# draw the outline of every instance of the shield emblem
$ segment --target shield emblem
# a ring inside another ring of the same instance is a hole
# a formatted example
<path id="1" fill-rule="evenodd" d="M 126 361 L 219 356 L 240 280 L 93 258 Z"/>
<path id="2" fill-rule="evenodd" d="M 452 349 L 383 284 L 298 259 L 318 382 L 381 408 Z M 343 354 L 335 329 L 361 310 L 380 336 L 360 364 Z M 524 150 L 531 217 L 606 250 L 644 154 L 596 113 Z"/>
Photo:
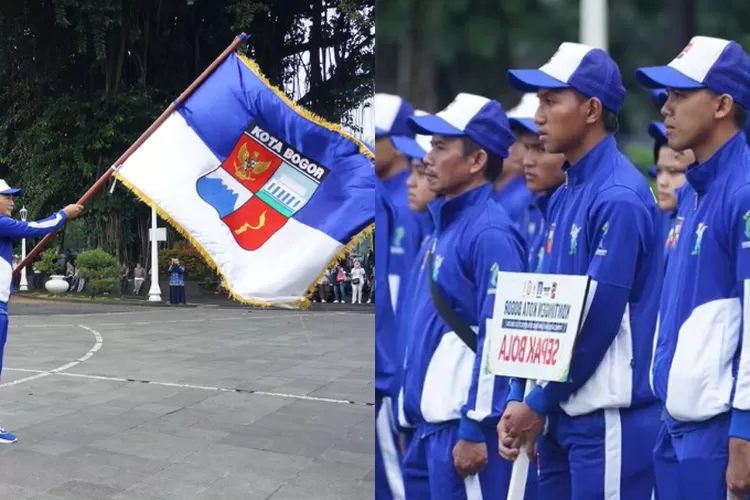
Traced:
<path id="1" fill-rule="evenodd" d="M 216 210 L 220 218 L 232 233 L 239 246 L 248 251 L 257 250 L 287 223 L 290 218 L 307 204 L 323 180 L 309 173 L 313 169 L 303 167 L 311 163 L 306 158 L 301 168 L 285 158 L 298 160 L 304 158 L 279 139 L 271 136 L 253 123 L 242 135 L 231 153 L 223 163 L 196 181 L 196 189 L 199 196 Z M 260 137 L 270 139 L 263 142 Z"/>

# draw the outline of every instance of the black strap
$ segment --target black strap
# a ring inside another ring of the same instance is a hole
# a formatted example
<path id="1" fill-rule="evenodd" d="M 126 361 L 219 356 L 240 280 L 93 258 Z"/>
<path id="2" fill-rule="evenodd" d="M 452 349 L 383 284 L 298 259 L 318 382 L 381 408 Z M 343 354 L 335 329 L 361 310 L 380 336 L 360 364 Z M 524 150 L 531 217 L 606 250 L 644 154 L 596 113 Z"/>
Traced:
<path id="1" fill-rule="evenodd" d="M 477 335 L 471 328 L 453 309 L 440 292 L 438 286 L 433 277 L 433 256 L 434 246 L 428 253 L 428 278 L 430 286 L 431 297 L 439 315 L 442 317 L 445 322 L 468 347 L 476 354 L 477 349 Z"/>

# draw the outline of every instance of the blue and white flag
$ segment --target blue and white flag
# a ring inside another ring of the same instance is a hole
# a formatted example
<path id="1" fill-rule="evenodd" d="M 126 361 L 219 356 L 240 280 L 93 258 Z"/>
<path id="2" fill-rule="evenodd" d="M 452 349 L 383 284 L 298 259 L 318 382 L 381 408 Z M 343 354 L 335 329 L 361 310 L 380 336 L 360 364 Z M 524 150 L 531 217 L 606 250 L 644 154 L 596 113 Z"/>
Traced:
<path id="1" fill-rule="evenodd" d="M 264 305 L 303 305 L 308 294 L 328 265 L 367 234 L 374 219 L 374 186 L 373 155 L 366 145 L 294 104 L 263 77 L 254 62 L 232 53 L 170 117 L 155 131 L 117 171 L 116 176 L 192 242 L 216 269 L 233 297 L 245 303 Z"/>

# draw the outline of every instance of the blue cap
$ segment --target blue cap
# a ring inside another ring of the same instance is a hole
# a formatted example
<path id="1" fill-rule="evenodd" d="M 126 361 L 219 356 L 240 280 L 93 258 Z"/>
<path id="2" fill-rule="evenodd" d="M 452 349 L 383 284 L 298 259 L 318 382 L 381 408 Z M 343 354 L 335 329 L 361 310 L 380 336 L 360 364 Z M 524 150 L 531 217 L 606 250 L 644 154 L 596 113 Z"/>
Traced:
<path id="1" fill-rule="evenodd" d="M 668 95 L 666 90 L 662 89 L 657 89 L 655 90 L 651 90 L 651 96 L 652 100 L 657 108 L 660 109 L 663 107 L 666 102 Z"/>
<path id="2" fill-rule="evenodd" d="M 397 150 L 404 156 L 408 158 L 421 160 L 431 149 L 431 137 L 423 135 L 416 135 L 416 137 L 395 136 L 391 137 L 391 141 L 396 150 Z M 416 110 L 413 116 L 425 116 L 429 114 L 421 110 Z"/>
<path id="3" fill-rule="evenodd" d="M 8 185 L 6 181 L 0 178 L 0 195 L 6 195 L 19 196 L 23 193 L 22 189 L 18 188 L 12 188 Z"/>
<path id="4" fill-rule="evenodd" d="M 621 109 L 626 93 L 618 66 L 605 51 L 583 44 L 564 42 L 559 46 L 558 50 L 547 63 L 538 69 L 516 69 L 508 71 L 508 82 L 514 89 L 525 92 L 535 92 L 541 89 L 562 89 L 571 88 L 588 97 L 598 99 L 606 109 L 616 113 Z"/>
<path id="5" fill-rule="evenodd" d="M 666 66 L 647 67 L 637 69 L 636 78 L 640 84 L 648 88 L 688 90 L 707 89 L 717 94 L 729 94 L 742 108 L 750 109 L 750 59 L 740 45 L 733 41 L 696 35 L 675 59 Z"/>
<path id="6" fill-rule="evenodd" d="M 461 93 L 457 95 L 453 102 L 447 107 L 435 115 L 414 116 L 409 119 L 409 124 L 415 132 L 424 135 L 438 135 L 458 137 L 466 136 L 487 150 L 503 158 L 507 158 L 510 146 L 515 142 L 515 137 L 511 131 L 508 119 L 500 103 L 474 94 Z"/>
<path id="7" fill-rule="evenodd" d="M 375 139 L 386 136 L 397 136 L 414 137 L 414 133 L 409 127 L 407 122 L 414 112 L 413 107 L 404 99 L 398 96 L 389 94 L 379 93 L 374 96 L 375 116 Z"/>
<path id="8" fill-rule="evenodd" d="M 518 130 L 535 135 L 539 135 L 539 130 L 534 120 L 535 115 L 539 105 L 539 99 L 535 93 L 524 94 L 519 104 L 514 108 L 508 111 L 507 115 L 512 130 Z"/>
<path id="9" fill-rule="evenodd" d="M 651 121 L 648 127 L 648 132 L 651 137 L 656 141 L 665 143 L 668 141 L 666 133 L 666 129 L 664 123 L 657 121 Z"/>

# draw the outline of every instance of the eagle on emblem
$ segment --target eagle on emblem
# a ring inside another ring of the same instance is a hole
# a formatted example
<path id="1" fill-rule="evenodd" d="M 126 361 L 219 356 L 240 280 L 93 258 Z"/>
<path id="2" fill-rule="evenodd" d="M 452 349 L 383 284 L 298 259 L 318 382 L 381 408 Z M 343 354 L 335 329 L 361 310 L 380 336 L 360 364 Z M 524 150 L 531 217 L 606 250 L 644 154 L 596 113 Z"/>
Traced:
<path id="1" fill-rule="evenodd" d="M 252 175 L 259 175 L 267 171 L 271 165 L 271 161 L 258 161 L 259 155 L 259 151 L 254 151 L 251 157 L 247 148 L 247 144 L 243 144 L 238 153 L 239 164 L 236 160 L 234 163 L 235 173 L 239 179 L 253 181 L 257 180 Z"/>

